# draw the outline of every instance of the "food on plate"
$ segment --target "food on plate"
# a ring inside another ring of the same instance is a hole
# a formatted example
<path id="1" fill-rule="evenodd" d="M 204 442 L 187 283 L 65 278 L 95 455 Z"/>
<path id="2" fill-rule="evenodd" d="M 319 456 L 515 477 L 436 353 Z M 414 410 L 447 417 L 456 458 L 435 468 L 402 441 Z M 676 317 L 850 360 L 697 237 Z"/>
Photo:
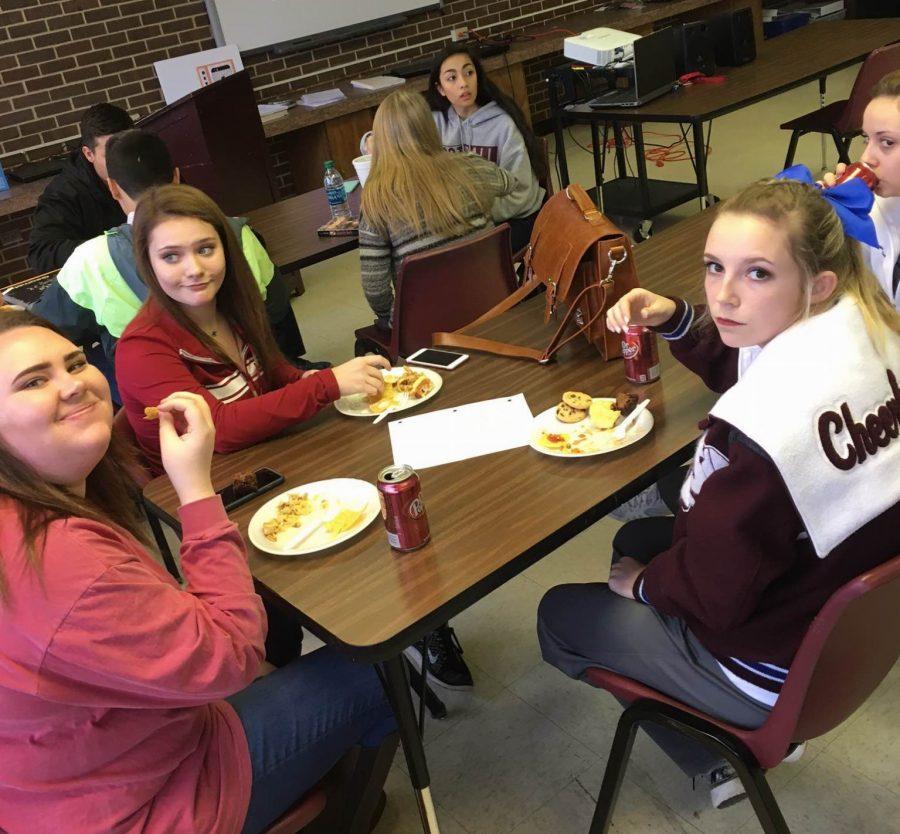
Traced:
<path id="1" fill-rule="evenodd" d="M 588 413 L 586 410 L 576 409 L 562 401 L 556 408 L 556 416 L 559 421 L 564 423 L 571 424 L 579 422 L 585 418 Z"/>
<path id="2" fill-rule="evenodd" d="M 542 431 L 538 438 L 538 443 L 546 448 L 553 450 L 562 450 L 569 444 L 569 436 L 565 434 Z"/>
<path id="3" fill-rule="evenodd" d="M 255 472 L 242 472 L 235 476 L 232 483 L 233 491 L 236 497 L 240 497 L 248 495 L 256 491 L 258 487 L 258 480 Z"/>
<path id="4" fill-rule="evenodd" d="M 589 409 L 592 401 L 592 397 L 584 392 L 567 391 L 562 396 L 562 402 L 573 409 L 585 411 Z"/>
<path id="5" fill-rule="evenodd" d="M 431 380 L 428 376 L 423 374 L 416 379 L 411 392 L 411 396 L 415 399 L 421 399 L 427 396 L 433 389 L 433 384 Z"/>
<path id="6" fill-rule="evenodd" d="M 334 517 L 324 523 L 324 527 L 329 534 L 338 535 L 351 529 L 358 523 L 365 510 L 365 505 L 359 508 L 346 508 L 340 509 Z"/>
<path id="7" fill-rule="evenodd" d="M 434 384 L 428 375 L 417 371 L 409 366 L 403 366 L 400 370 L 383 371 L 383 376 L 385 383 L 381 394 L 367 397 L 369 411 L 374 414 L 382 413 L 389 408 L 403 405 L 405 400 L 419 400 L 428 396 L 434 390 Z"/>
<path id="8" fill-rule="evenodd" d="M 630 414 L 638 404 L 638 398 L 635 394 L 628 392 L 621 392 L 616 395 L 614 408 L 624 416 Z"/>
<path id="9" fill-rule="evenodd" d="M 144 420 L 154 420 L 158 419 L 159 415 L 159 409 L 155 407 L 149 406 L 144 408 Z"/>
<path id="10" fill-rule="evenodd" d="M 592 402 L 589 411 L 590 420 L 592 425 L 599 430 L 607 430 L 613 427 L 621 415 L 619 411 L 615 410 L 615 402 L 605 399 L 599 399 Z"/>
<path id="11" fill-rule="evenodd" d="M 328 506 L 327 500 L 317 496 L 311 496 L 306 493 L 288 493 L 285 500 L 279 503 L 274 517 L 262 523 L 262 533 L 269 541 L 276 542 L 279 533 L 290 528 L 299 528 L 303 523 L 304 518 L 310 516 L 317 509 L 325 510 Z"/>

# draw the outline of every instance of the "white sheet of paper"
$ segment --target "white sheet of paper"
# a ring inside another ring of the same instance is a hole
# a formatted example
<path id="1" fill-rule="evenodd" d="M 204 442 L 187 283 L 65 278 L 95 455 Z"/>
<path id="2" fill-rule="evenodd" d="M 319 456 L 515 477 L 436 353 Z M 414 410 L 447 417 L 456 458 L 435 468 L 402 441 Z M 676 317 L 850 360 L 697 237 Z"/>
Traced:
<path id="1" fill-rule="evenodd" d="M 394 462 L 398 464 L 408 464 L 417 470 L 529 445 L 533 416 L 522 393 L 516 395 L 489 400 L 392 421 L 389 426 Z"/>

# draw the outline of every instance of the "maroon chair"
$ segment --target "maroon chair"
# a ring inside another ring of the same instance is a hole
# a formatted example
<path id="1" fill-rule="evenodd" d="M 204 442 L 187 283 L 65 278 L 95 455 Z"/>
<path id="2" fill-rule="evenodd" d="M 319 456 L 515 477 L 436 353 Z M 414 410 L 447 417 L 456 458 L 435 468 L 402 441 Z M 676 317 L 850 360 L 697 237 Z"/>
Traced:
<path id="1" fill-rule="evenodd" d="M 792 131 L 784 168 L 792 166 L 799 138 L 808 133 L 826 133 L 831 135 L 841 162 L 849 163 L 849 147 L 853 138 L 861 133 L 863 111 L 870 101 L 872 88 L 885 74 L 900 68 L 900 42 L 873 50 L 863 62 L 848 99 L 834 102 L 780 125 L 781 129 Z"/>
<path id="2" fill-rule="evenodd" d="M 320 787 L 316 787 L 307 794 L 264 830 L 263 834 L 297 834 L 319 817 L 326 807 L 327 799 L 325 790 Z"/>
<path id="3" fill-rule="evenodd" d="M 180 581 L 181 577 L 177 565 L 169 547 L 159 519 L 143 499 L 143 489 L 152 479 L 147 464 L 138 450 L 137 455 L 138 468 L 130 472 L 137 492 L 137 499 L 146 516 L 156 543 L 167 569 L 173 577 Z M 112 429 L 115 434 L 137 450 L 137 439 L 132 427 L 127 418 L 125 408 L 120 408 L 114 416 Z"/>
<path id="4" fill-rule="evenodd" d="M 763 773 L 781 763 L 793 743 L 803 742 L 830 732 L 859 708 L 892 668 L 900 653 L 900 555 L 849 582 L 833 594 L 811 624 L 790 667 L 788 678 L 766 722 L 757 729 L 744 729 L 713 718 L 636 681 L 610 671 L 597 668 L 588 669 L 585 680 L 630 704 L 618 724 L 589 834 L 607 832 L 638 724 L 648 721 L 681 732 L 715 751 L 730 763 L 740 777 L 765 834 L 791 834 Z"/>
<path id="5" fill-rule="evenodd" d="M 516 283 L 510 249 L 510 230 L 506 223 L 469 237 L 429 251 L 413 254 L 402 260 L 396 285 L 393 328 L 387 331 L 374 325 L 355 330 L 357 356 L 373 351 L 385 354 L 393 363 L 421 348 L 432 346 L 432 333 L 457 330 L 471 323 L 514 291 Z"/>

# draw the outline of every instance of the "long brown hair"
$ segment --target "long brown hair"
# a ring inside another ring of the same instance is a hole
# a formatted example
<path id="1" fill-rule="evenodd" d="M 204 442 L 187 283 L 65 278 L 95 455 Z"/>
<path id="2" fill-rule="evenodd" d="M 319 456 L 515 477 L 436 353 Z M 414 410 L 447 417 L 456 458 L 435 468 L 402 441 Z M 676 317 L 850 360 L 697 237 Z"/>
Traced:
<path id="1" fill-rule="evenodd" d="M 28 464 L 17 457 L 14 450 L 0 439 L 0 498 L 13 502 L 19 518 L 27 559 L 35 568 L 40 567 L 47 524 L 56 519 L 71 517 L 87 518 L 98 522 L 123 528 L 146 545 L 146 541 L 134 496 L 133 476 L 139 469 L 135 450 L 113 431 L 109 447 L 104 456 L 87 476 L 85 498 L 80 497 L 59 486 L 47 482 Z M 0 307 L 0 334 L 25 327 L 41 327 L 62 335 L 55 327 L 32 313 L 7 307 Z M 0 601 L 8 603 L 8 590 L 4 572 L 0 561 Z"/>
<path id="2" fill-rule="evenodd" d="M 817 306 L 810 307 L 808 300 L 802 316 L 820 313 L 837 303 L 842 295 L 849 295 L 857 301 L 869 336 L 876 348 L 882 349 L 886 332 L 900 333 L 900 315 L 866 266 L 858 242 L 846 236 L 838 216 L 829 203 L 814 186 L 792 180 L 761 180 L 746 187 L 726 201 L 719 210 L 719 216 L 725 213 L 748 214 L 764 218 L 786 231 L 791 255 L 802 273 L 807 300 L 809 296 L 811 279 L 821 272 L 832 271 L 837 277 L 837 285 L 831 297 Z"/>
<path id="3" fill-rule="evenodd" d="M 457 55 L 466 55 L 470 60 L 475 70 L 477 89 L 475 102 L 480 107 L 493 101 L 510 117 L 523 138 L 533 173 L 538 180 L 547 179 L 548 173 L 544 152 L 535 134 L 519 106 L 495 84 L 483 69 L 477 49 L 470 46 L 462 46 L 453 43 L 435 56 L 432 63 L 425 97 L 432 111 L 440 112 L 445 122 L 451 105 L 448 99 L 438 92 L 437 87 L 440 82 L 440 74 L 443 63 L 450 58 Z"/>
<path id="4" fill-rule="evenodd" d="M 479 184 L 466 161 L 461 155 L 445 151 L 429 108 L 421 94 L 406 90 L 398 90 L 386 96 L 374 116 L 373 131 L 377 139 L 373 148 L 371 170 L 362 195 L 362 213 L 370 224 L 385 234 L 399 222 L 421 234 L 426 232 L 444 236 L 461 236 L 474 230 L 470 218 L 466 217 L 466 208 L 474 205 L 483 214 L 490 219 L 493 198 Z"/>
<path id="5" fill-rule="evenodd" d="M 150 189 L 141 196 L 136 208 L 133 225 L 133 243 L 138 272 L 150 291 L 152 298 L 182 327 L 189 332 L 215 356 L 227 365 L 235 365 L 215 339 L 204 333 L 184 311 L 181 305 L 169 297 L 161 287 L 150 262 L 149 239 L 156 226 L 168 219 L 186 217 L 206 222 L 214 228 L 224 249 L 226 266 L 225 278 L 216 296 L 216 309 L 250 344 L 265 375 L 270 379 L 280 354 L 273 337 L 261 296 L 241 247 L 226 217 L 216 204 L 204 193 L 190 186 L 169 184 Z"/>

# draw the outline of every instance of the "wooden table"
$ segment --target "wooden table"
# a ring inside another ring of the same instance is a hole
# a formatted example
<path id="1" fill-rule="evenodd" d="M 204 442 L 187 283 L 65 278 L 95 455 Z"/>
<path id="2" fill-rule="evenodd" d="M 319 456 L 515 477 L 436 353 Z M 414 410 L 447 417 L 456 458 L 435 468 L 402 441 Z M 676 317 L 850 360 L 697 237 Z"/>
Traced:
<path id="1" fill-rule="evenodd" d="M 358 236 L 319 237 L 316 230 L 332 217 L 323 189 L 319 188 L 255 210 L 247 214 L 251 227 L 263 237 L 268 255 L 276 265 L 286 271 L 300 269 L 358 248 Z M 349 196 L 348 201 L 354 216 L 359 217 L 361 188 L 357 186 Z"/>
<path id="2" fill-rule="evenodd" d="M 900 39 L 900 19 L 849 20 L 813 23 L 778 37 L 757 44 L 757 58 L 745 66 L 722 69 L 727 81 L 722 84 L 702 84 L 682 87 L 641 107 L 593 110 L 586 104 L 570 105 L 557 113 L 556 142 L 563 184 L 569 182 L 563 133 L 563 123 L 588 123 L 592 125 L 594 149 L 602 147 L 598 129 L 599 122 L 612 124 L 617 133 L 623 125 L 633 124 L 638 178 L 627 177 L 624 148 L 617 142 L 617 179 L 604 184 L 600 162 L 595 149 L 595 172 L 598 188 L 602 187 L 609 204 L 606 210 L 632 217 L 648 218 L 671 207 L 664 198 L 665 208 L 659 208 L 652 191 L 656 182 L 661 186 L 686 186 L 648 179 L 640 126 L 647 122 L 690 124 L 692 131 L 697 188 L 705 205 L 709 193 L 703 123 L 815 80 L 819 81 L 823 106 L 826 76 L 862 60 L 874 49 Z"/>
<path id="3" fill-rule="evenodd" d="M 632 386 L 624 381 L 621 361 L 603 363 L 593 349 L 580 342 L 563 350 L 559 361 L 546 365 L 476 354 L 457 371 L 444 372 L 444 388 L 420 413 L 523 391 L 534 414 L 556 403 L 564 389 L 581 389 L 600 395 L 630 389 L 653 399 L 654 430 L 646 439 L 612 455 L 565 461 L 522 448 L 425 470 L 420 474 L 433 540 L 419 551 L 404 555 L 391 550 L 379 521 L 335 552 L 301 559 L 278 559 L 248 547 L 251 571 L 260 583 L 295 607 L 311 631 L 357 660 L 381 664 L 398 721 L 425 831 L 438 832 L 430 795 L 428 771 L 401 658 L 402 649 L 457 614 L 589 526 L 685 459 L 698 434 L 697 423 L 716 399 L 694 376 L 675 362 L 662 346 L 662 380 L 648 386 Z M 268 464 L 284 474 L 287 488 L 326 477 L 355 477 L 373 482 L 380 467 L 393 462 L 387 426 L 345 417 L 328 408 L 290 434 L 228 456 L 214 458 L 213 483 L 227 485 L 238 471 Z M 696 298 L 702 283 L 702 249 L 713 212 L 702 212 L 636 248 L 639 276 L 647 287 Z M 547 328 L 538 327 L 540 299 L 522 305 L 478 332 L 535 344 L 550 337 Z M 167 477 L 150 482 L 143 494 L 151 509 L 177 529 L 177 500 Z M 269 495 L 231 513 L 245 537 L 248 521 Z"/>

